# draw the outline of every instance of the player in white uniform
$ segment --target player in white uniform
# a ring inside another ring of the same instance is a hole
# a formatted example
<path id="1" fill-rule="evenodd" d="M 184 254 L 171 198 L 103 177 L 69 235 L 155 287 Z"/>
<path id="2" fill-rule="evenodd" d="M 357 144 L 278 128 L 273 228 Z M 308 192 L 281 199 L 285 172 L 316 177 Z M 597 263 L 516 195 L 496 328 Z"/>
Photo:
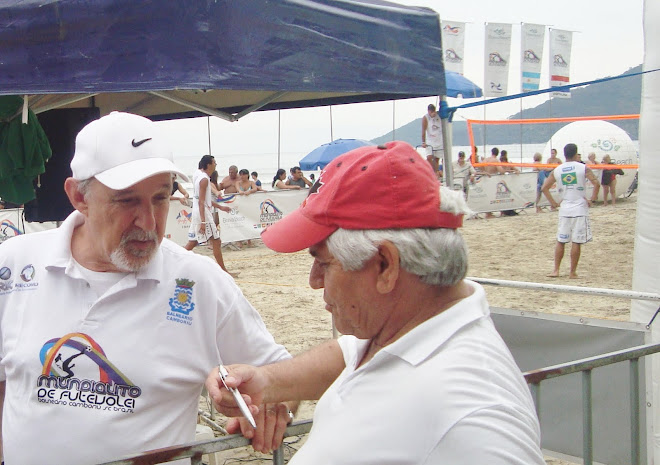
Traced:
<path id="1" fill-rule="evenodd" d="M 577 153 L 577 145 L 570 143 L 563 148 L 566 162 L 560 165 L 549 174 L 542 187 L 542 191 L 548 199 L 553 208 L 559 207 L 559 219 L 557 237 L 554 258 L 554 270 L 548 277 L 558 277 L 560 265 L 564 255 L 566 243 L 571 242 L 570 265 L 569 278 L 577 278 L 577 268 L 581 252 L 581 245 L 592 240 L 592 236 L 589 218 L 589 208 L 595 199 L 587 200 L 586 195 L 586 179 L 592 182 L 595 188 L 600 184 L 593 172 L 582 163 L 575 161 Z M 556 181 L 562 204 L 556 202 L 549 190 Z"/>
<path id="2" fill-rule="evenodd" d="M 194 187 L 192 220 L 189 228 L 188 239 L 188 243 L 184 246 L 188 250 L 192 250 L 197 244 L 210 242 L 212 246 L 214 256 L 217 262 L 224 271 L 227 271 L 224 263 L 221 246 L 220 232 L 213 219 L 213 207 L 226 212 L 231 212 L 231 208 L 219 204 L 213 198 L 210 180 L 210 176 L 215 170 L 217 165 L 213 156 L 209 155 L 204 155 L 198 164 L 198 171 L 195 172 L 193 179 L 193 187 Z M 239 275 L 236 273 L 229 273 L 235 278 Z"/>
<path id="3" fill-rule="evenodd" d="M 433 104 L 429 104 L 427 113 L 422 117 L 422 147 L 425 147 L 427 152 L 427 158 L 437 176 L 441 176 L 439 169 L 439 160 L 443 155 L 444 151 L 442 131 L 441 123 L 441 119 L 436 110 L 436 108 Z"/>

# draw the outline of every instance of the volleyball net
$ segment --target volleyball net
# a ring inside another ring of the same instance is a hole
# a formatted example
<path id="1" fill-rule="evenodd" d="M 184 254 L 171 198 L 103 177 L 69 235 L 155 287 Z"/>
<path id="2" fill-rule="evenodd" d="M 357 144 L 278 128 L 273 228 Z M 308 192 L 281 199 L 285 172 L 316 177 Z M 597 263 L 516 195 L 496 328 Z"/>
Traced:
<path id="1" fill-rule="evenodd" d="M 471 152 L 471 162 L 474 167 L 479 168 L 490 166 L 513 166 L 521 168 L 540 168 L 551 169 L 557 165 L 540 163 L 516 162 L 482 162 L 476 159 L 475 126 L 482 126 L 487 127 L 492 126 L 529 125 L 533 125 L 567 123 L 582 121 L 610 121 L 639 119 L 639 114 L 623 115 L 591 116 L 530 119 L 485 120 L 467 119 L 467 130 Z M 606 164 L 598 163 L 598 169 L 638 169 L 638 164 Z M 585 161 L 588 167 L 597 165 L 591 165 Z"/>

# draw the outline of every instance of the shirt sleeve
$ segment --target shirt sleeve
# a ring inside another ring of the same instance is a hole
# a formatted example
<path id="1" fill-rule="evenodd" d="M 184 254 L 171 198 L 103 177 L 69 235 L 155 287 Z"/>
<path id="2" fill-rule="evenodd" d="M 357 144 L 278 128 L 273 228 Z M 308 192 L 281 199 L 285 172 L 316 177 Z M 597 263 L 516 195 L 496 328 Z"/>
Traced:
<path id="1" fill-rule="evenodd" d="M 219 352 L 222 362 L 226 364 L 243 363 L 259 366 L 283 360 L 292 357 L 281 344 L 277 344 L 265 325 L 260 315 L 256 310 L 247 300 L 237 288 L 233 302 L 226 309 L 219 308 L 219 312 L 225 315 L 220 319 L 216 334 L 216 339 Z"/>
<path id="2" fill-rule="evenodd" d="M 538 422 L 519 414 L 514 410 L 508 409 L 501 406 L 496 406 L 477 411 L 460 420 L 446 433 L 423 463 L 425 465 L 462 463 L 467 464 L 512 465 L 544 465 L 545 463 L 539 444 Z"/>

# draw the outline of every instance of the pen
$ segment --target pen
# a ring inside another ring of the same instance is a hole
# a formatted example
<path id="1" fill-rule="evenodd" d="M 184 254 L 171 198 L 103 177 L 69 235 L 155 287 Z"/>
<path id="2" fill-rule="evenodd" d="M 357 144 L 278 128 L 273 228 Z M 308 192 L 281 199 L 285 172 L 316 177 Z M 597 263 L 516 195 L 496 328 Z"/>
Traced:
<path id="1" fill-rule="evenodd" d="M 252 427 L 256 429 L 256 423 L 247 405 L 241 395 L 238 389 L 228 387 L 225 381 L 225 379 L 229 374 L 225 367 L 221 363 L 219 366 L 219 372 L 220 378 L 225 388 L 231 392 L 234 398 L 238 405 L 241 412 L 247 420 L 248 420 Z"/>

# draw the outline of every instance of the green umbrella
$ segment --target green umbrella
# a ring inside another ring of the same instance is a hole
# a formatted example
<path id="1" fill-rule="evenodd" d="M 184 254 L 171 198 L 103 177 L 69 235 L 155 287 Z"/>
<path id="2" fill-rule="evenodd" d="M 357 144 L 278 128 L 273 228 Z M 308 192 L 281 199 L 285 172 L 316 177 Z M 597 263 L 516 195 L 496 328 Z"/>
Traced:
<path id="1" fill-rule="evenodd" d="M 23 98 L 19 96 L 0 96 L 0 197 L 4 200 L 19 204 L 23 204 L 35 198 L 33 180 L 39 175 L 45 172 L 45 164 L 52 154 L 48 140 L 35 115 L 32 111 L 28 109 L 28 119 L 27 124 L 22 124 L 22 114 Z"/>

